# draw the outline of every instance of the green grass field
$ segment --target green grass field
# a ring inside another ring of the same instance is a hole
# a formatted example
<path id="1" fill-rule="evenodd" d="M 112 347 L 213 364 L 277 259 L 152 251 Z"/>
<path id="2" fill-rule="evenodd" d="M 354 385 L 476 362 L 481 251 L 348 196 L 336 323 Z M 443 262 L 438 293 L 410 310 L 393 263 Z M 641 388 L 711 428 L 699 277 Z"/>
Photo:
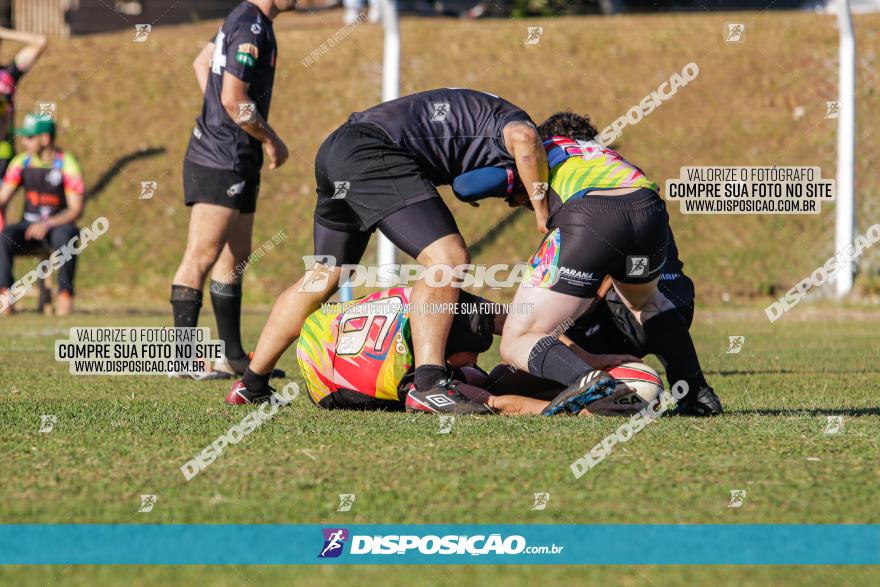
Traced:
<path id="1" fill-rule="evenodd" d="M 877 455 L 880 450 L 880 379 L 877 372 L 876 335 L 880 312 L 801 306 L 772 326 L 754 307 L 699 311 L 694 336 L 707 370 L 729 412 L 713 420 L 664 419 L 645 430 L 578 481 L 567 466 L 622 422 L 613 418 L 458 417 L 451 434 L 438 434 L 438 419 L 422 415 L 323 412 L 302 396 L 187 483 L 178 468 L 247 413 L 221 402 L 229 383 L 169 381 L 163 377 L 93 377 L 68 375 L 66 364 L 53 361 L 53 344 L 72 325 L 161 325 L 165 317 L 90 315 L 55 320 L 24 313 L 3 322 L 0 402 L 1 518 L 6 523 L 826 523 L 877 523 Z M 482 584 L 524 584 L 552 577 L 567 582 L 581 576 L 591 584 L 604 578 L 629 584 L 683 584 L 694 579 L 776 585 L 784 577 L 797 577 L 797 584 L 866 584 L 877 579 L 876 571 L 851 569 L 632 568 L 426 570 L 371 569 L 365 575 L 344 569 L 296 571 L 306 584 L 373 576 L 384 584 L 457 584 L 455 573 L 479 579 Z M 230 573 L 152 568 L 131 573 L 145 585 L 200 576 L 222 585 L 284 579 L 290 572 L 279 569 L 241 569 Z M 120 582 L 127 571 L 58 568 L 51 570 L 4 571 L 16 580 L 76 580 L 97 584 Z M 248 313 L 246 339 L 253 346 L 263 315 Z M 827 415 L 845 414 L 843 431 L 825 435 Z M 337 513 L 339 493 L 358 495 L 352 512 Z M 157 494 L 157 504 L 151 513 L 137 513 L 141 494 Z M 546 511 L 531 511 L 533 492 L 551 493 Z M 730 334 L 747 337 L 741 354 L 726 353 Z M 731 488 L 748 491 L 742 508 L 728 508 Z M 52 433 L 39 433 L 41 414 L 59 418 Z M 484 356 L 484 367 L 498 359 L 494 350 Z M 281 365 L 294 374 L 291 352 Z"/>

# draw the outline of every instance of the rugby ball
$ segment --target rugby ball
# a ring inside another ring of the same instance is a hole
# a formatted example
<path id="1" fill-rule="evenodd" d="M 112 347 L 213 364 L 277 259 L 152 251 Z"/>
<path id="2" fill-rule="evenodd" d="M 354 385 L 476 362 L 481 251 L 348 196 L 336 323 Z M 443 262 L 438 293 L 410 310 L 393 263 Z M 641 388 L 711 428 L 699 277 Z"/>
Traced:
<path id="1" fill-rule="evenodd" d="M 663 390 L 663 383 L 658 373 L 652 368 L 646 364 L 638 362 L 628 362 L 607 371 L 618 382 L 613 395 L 601 401 L 601 405 L 590 406 L 590 412 L 607 415 L 621 415 L 634 414 L 646 407 L 660 395 Z"/>

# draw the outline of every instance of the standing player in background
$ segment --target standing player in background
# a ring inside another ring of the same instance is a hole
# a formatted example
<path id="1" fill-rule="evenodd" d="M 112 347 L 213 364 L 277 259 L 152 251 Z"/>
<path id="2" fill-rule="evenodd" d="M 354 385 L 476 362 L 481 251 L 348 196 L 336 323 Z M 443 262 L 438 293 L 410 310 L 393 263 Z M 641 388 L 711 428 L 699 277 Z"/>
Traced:
<path id="1" fill-rule="evenodd" d="M 5 174 L 6 167 L 14 155 L 13 133 L 14 121 L 14 102 L 17 85 L 23 75 L 30 70 L 45 50 L 48 43 L 46 36 L 11 30 L 0 27 L 0 41 L 11 41 L 26 44 L 23 48 L 18 51 L 12 61 L 8 64 L 0 66 L 0 175 Z"/>
<path id="2" fill-rule="evenodd" d="M 228 16 L 212 41 L 206 45 L 193 63 L 197 80 L 204 95 L 203 108 L 192 134 L 185 158 L 183 172 L 185 203 L 192 208 L 186 250 L 171 287 L 171 302 L 175 327 L 195 327 L 198 321 L 205 278 L 211 273 L 211 298 L 220 338 L 225 342 L 224 368 L 202 378 L 221 378 L 243 373 L 250 361 L 241 344 L 240 325 L 242 292 L 240 271 L 234 270 L 250 256 L 252 231 L 264 148 L 272 170 L 280 167 L 288 158 L 288 148 L 267 122 L 272 94 L 277 54 L 273 20 L 279 13 L 295 9 L 295 0 L 248 0 L 240 3 Z"/>
<path id="3" fill-rule="evenodd" d="M 80 233 L 75 223 L 84 211 L 84 184 L 79 165 L 75 158 L 55 145 L 55 121 L 44 120 L 40 114 L 27 114 L 17 134 L 21 136 L 25 151 L 17 155 L 9 164 L 0 189 L 0 214 L 5 209 L 10 199 L 21 186 L 27 195 L 22 221 L 5 227 L 0 235 L 0 296 L 8 296 L 13 284 L 12 262 L 15 255 L 46 251 L 58 251 Z M 73 310 L 74 280 L 77 255 L 73 256 L 58 268 L 58 285 L 59 293 L 56 304 L 56 314 L 63 317 Z M 11 304 L 0 302 L 3 312 L 11 312 Z"/>
<path id="4" fill-rule="evenodd" d="M 14 101 L 18 83 L 24 74 L 28 72 L 46 49 L 48 42 L 46 36 L 16 31 L 0 27 L 0 41 L 10 41 L 22 43 L 26 46 L 19 50 L 11 62 L 5 65 L 0 66 L 0 177 L 4 176 L 8 165 L 15 153 L 13 131 L 14 123 Z M 5 224 L 2 212 L 0 212 L 0 231 Z"/>

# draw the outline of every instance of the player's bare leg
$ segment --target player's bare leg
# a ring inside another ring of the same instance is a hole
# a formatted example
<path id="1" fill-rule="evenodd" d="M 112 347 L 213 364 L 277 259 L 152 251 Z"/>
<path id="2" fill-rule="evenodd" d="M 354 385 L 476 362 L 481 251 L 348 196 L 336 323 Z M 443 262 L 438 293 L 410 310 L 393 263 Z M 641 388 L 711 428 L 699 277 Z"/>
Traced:
<path id="1" fill-rule="evenodd" d="M 208 274 L 220 256 L 231 230 L 239 215 L 238 211 L 230 208 L 197 202 L 192 208 L 188 230 L 187 243 L 183 258 L 174 278 L 173 284 L 201 290 Z"/>
<path id="2" fill-rule="evenodd" d="M 516 307 L 532 307 L 534 311 L 526 313 L 514 313 L 507 316 L 502 334 L 501 349 L 502 358 L 506 363 L 528 372 L 528 366 L 533 350 L 540 341 L 550 335 L 558 339 L 567 328 L 565 320 L 574 320 L 588 308 L 592 300 L 551 291 L 545 288 L 521 286 L 515 295 L 513 303 Z"/>
<path id="3" fill-rule="evenodd" d="M 446 372 L 444 350 L 453 319 L 453 311 L 432 311 L 430 306 L 442 307 L 443 304 L 454 304 L 458 299 L 460 290 L 452 285 L 437 286 L 430 284 L 440 282 L 444 274 L 449 275 L 449 269 L 468 263 L 470 258 L 463 238 L 458 234 L 451 234 L 440 238 L 423 249 L 416 260 L 425 268 L 424 276 L 414 285 L 411 300 L 411 323 L 414 357 L 416 367 L 415 384 L 418 389 L 427 390 L 443 378 Z"/>
<path id="4" fill-rule="evenodd" d="M 540 377 L 556 381 L 568 387 L 546 408 L 545 413 L 551 415 L 563 410 L 570 412 L 575 411 L 591 402 L 613 393 L 615 382 L 607 373 L 590 365 L 560 341 L 560 337 L 568 327 L 568 321 L 576 319 L 588 308 L 592 300 L 551 291 L 545 288 L 520 286 L 513 301 L 519 307 L 533 306 L 535 312 L 509 315 L 505 323 L 501 343 L 501 356 L 506 363 Z"/>
<path id="5" fill-rule="evenodd" d="M 338 289 L 342 268 L 338 266 L 331 267 L 317 262 L 304 276 L 279 296 L 262 331 L 248 368 L 240 381 L 236 382 L 226 399 L 226 403 L 239 404 L 266 401 L 271 390 L 268 386 L 268 381 L 273 369 L 283 354 L 300 334 L 303 324 L 310 314 L 319 308 Z"/>
<path id="6" fill-rule="evenodd" d="M 283 292 L 276 301 L 260 337 L 251 362 L 251 370 L 259 374 L 268 373 L 277 363 L 283 353 L 299 335 L 303 324 L 308 316 L 326 302 L 338 288 L 342 267 L 331 267 L 321 264 L 316 265 L 292 286 Z"/>
<path id="7" fill-rule="evenodd" d="M 231 229 L 239 215 L 238 211 L 225 207 L 201 203 L 192 206 L 186 247 L 182 261 L 175 275 L 171 290 L 171 298 L 174 326 L 178 328 L 192 328 L 197 326 L 203 295 L 202 290 L 206 277 L 217 260 L 227 240 Z M 188 373 L 169 373 L 169 376 L 178 377 L 186 376 L 202 378 L 203 372 L 198 376 Z"/>

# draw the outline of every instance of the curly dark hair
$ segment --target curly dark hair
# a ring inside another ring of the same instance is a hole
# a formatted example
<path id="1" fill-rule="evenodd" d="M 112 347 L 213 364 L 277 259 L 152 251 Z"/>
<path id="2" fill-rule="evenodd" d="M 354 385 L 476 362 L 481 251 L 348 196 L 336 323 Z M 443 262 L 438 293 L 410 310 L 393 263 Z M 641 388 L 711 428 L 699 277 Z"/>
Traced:
<path id="1" fill-rule="evenodd" d="M 538 127 L 538 131 L 544 141 L 553 136 L 559 136 L 577 140 L 588 141 L 594 139 L 599 132 L 592 124 L 588 115 L 580 115 L 569 110 L 562 112 L 558 112 L 552 115 L 548 118 Z"/>

